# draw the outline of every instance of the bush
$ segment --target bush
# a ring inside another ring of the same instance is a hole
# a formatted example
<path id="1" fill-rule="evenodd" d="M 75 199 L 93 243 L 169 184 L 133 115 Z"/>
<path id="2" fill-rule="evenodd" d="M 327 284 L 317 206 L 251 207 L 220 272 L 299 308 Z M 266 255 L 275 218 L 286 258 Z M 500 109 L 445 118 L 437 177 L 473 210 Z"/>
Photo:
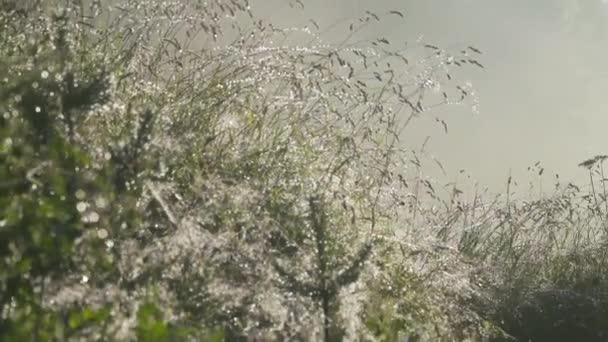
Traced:
<path id="1" fill-rule="evenodd" d="M 475 47 L 456 54 L 425 43 L 413 57 L 390 45 L 385 38 L 365 43 L 326 44 L 309 28 L 278 28 L 253 17 L 246 1 L 120 1 L 114 4 L 93 1 L 83 4 L 43 0 L 25 2 L 3 1 L 0 13 L 0 82 L 0 336 L 4 339 L 93 339 L 161 341 L 166 340 L 378 340 L 382 341 L 539 340 L 602 340 L 606 332 L 605 258 L 606 200 L 601 155 L 582 164 L 590 169 L 590 192 L 559 184 L 554 195 L 531 201 L 514 198 L 510 184 L 506 196 L 485 203 L 481 195 L 468 202 L 456 185 L 445 189 L 422 175 L 425 150 L 413 151 L 399 145 L 406 128 L 431 107 L 475 100 L 472 90 L 452 79 L 452 68 L 477 65 Z M 402 12 L 392 11 L 383 16 L 368 11 L 350 30 L 363 30 L 379 20 L 400 20 Z M 312 42 L 303 46 L 289 43 L 304 36 Z M 435 116 L 435 120 L 447 131 L 447 123 Z"/>

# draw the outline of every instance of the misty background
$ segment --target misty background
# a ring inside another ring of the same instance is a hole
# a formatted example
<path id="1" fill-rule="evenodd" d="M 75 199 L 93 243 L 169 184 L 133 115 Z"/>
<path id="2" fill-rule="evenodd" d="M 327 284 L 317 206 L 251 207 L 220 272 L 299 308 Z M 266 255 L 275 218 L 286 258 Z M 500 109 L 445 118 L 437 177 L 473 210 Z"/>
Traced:
<path id="1" fill-rule="evenodd" d="M 537 171 L 526 170 L 538 161 L 545 170 L 543 178 L 552 178 L 557 173 L 562 181 L 586 182 L 587 171 L 577 166 L 582 161 L 595 155 L 607 153 L 606 147 L 608 71 L 608 0 L 417 0 L 303 0 L 304 10 L 295 2 L 288 0 L 255 0 L 250 4 L 255 14 L 283 27 L 311 25 L 308 19 L 313 18 L 321 26 L 322 37 L 330 41 L 345 37 L 350 20 L 358 18 L 367 10 L 380 14 L 397 9 L 405 14 L 405 19 L 393 16 L 355 36 L 355 40 L 385 37 L 394 45 L 419 40 L 456 51 L 471 44 L 484 52 L 479 59 L 486 69 L 467 68 L 457 74 L 460 81 L 470 81 L 475 89 L 480 103 L 478 115 L 468 106 L 441 106 L 431 113 L 449 122 L 448 135 L 432 120 L 420 119 L 407 129 L 404 140 L 411 148 L 420 145 L 427 136 L 432 136 L 426 149 L 442 162 L 447 172 L 446 181 L 452 181 L 462 169 L 481 185 L 496 191 L 502 190 L 510 172 L 519 183 L 538 182 Z M 550 190 L 550 181 L 543 180 Z"/>

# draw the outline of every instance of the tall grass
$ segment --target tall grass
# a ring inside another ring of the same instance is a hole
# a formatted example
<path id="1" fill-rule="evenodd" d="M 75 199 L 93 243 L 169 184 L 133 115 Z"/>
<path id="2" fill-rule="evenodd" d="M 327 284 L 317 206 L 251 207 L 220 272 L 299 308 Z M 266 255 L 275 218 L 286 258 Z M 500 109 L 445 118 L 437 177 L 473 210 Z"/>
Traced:
<path id="1" fill-rule="evenodd" d="M 37 0 L 2 2 L 1 69 L 4 75 L 30 74 L 76 88 L 84 84 L 104 84 L 103 100 L 78 119 L 65 112 L 53 118 L 68 140 L 89 153 L 93 170 L 116 164 L 112 179 L 118 189 L 135 196 L 136 219 L 104 226 L 104 240 L 114 273 L 104 278 L 86 264 L 49 285 L 42 302 L 58 312 L 77 303 L 111 308 L 111 320 L 104 326 L 82 331 L 82 338 L 130 339 L 137 334 L 135 317 L 142 307 L 175 327 L 185 328 L 196 341 L 218 330 L 226 340 L 415 340 L 488 340 L 496 338 L 602 340 L 604 325 L 604 249 L 607 207 L 601 156 L 582 164 L 590 171 L 590 191 L 556 183 L 555 194 L 531 202 L 517 196 L 509 179 L 506 194 L 492 199 L 476 194 L 470 200 L 456 186 L 444 187 L 424 176 L 424 151 L 411 150 L 400 142 L 408 127 L 434 107 L 463 103 L 476 106 L 474 91 L 451 77 L 453 68 L 481 67 L 474 46 L 454 53 L 424 42 L 405 50 L 381 37 L 374 41 L 353 42 L 351 36 L 384 20 L 403 20 L 402 12 L 366 13 L 346 25 L 346 41 L 335 45 L 324 42 L 314 27 L 279 28 L 254 17 L 247 1 L 84 1 Z M 151 297 L 163 309 L 155 312 L 149 305 Z M 447 123 L 437 118 L 440 128 L 447 130 Z"/>

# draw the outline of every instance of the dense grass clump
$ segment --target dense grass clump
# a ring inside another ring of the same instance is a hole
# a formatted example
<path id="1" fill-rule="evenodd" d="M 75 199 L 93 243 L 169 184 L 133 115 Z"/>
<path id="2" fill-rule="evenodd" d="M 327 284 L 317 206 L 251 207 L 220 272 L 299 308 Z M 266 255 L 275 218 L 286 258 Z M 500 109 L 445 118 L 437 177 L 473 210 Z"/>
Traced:
<path id="1" fill-rule="evenodd" d="M 471 201 L 455 186 L 446 190 L 423 175 L 424 150 L 414 151 L 400 143 L 406 128 L 435 107 L 463 103 L 475 106 L 474 91 L 451 77 L 453 68 L 479 67 L 474 46 L 455 53 L 425 43 L 403 50 L 382 37 L 370 42 L 326 44 L 311 27 L 279 28 L 254 17 L 247 1 L 85 1 L 35 0 L 2 2 L 0 9 L 0 260 L 0 336 L 4 339 L 67 340 L 288 340 L 443 341 L 516 339 L 538 341 L 567 338 L 602 341 L 606 304 L 604 271 L 607 204 L 601 156 L 583 164 L 590 169 L 590 191 L 557 184 L 554 195 L 528 202 L 511 194 L 491 201 L 476 195 Z M 383 20 L 404 20 L 401 11 L 382 13 L 367 12 L 345 27 L 352 34 Z M 447 131 L 446 121 L 432 117 Z"/>
<path id="2" fill-rule="evenodd" d="M 479 283 L 481 292 L 465 302 L 479 314 L 494 323 L 508 334 L 497 340 L 540 341 L 569 341 L 573 340 L 602 341 L 606 338 L 607 315 L 605 310 L 607 299 L 605 270 L 606 260 L 606 197 L 603 172 L 604 156 L 598 156 L 581 164 L 589 170 L 590 180 L 587 189 L 582 189 L 572 183 L 562 184 L 556 174 L 553 192 L 530 201 L 517 195 L 512 180 L 507 181 L 507 194 L 491 200 L 489 205 L 483 205 L 480 197 L 475 197 L 470 206 L 460 202 L 462 209 L 461 219 L 476 217 L 475 224 L 463 225 L 463 229 L 457 229 L 458 219 L 451 230 L 456 232 L 453 237 L 461 254 L 477 264 L 474 277 Z"/>

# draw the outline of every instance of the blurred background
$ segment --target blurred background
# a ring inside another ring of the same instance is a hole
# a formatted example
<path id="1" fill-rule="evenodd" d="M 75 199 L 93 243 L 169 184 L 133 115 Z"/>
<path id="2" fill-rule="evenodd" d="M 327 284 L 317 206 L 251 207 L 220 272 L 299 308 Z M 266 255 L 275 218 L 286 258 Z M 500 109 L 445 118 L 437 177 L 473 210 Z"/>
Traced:
<path id="1" fill-rule="evenodd" d="M 280 26 L 311 26 L 308 18 L 314 18 L 321 28 L 323 38 L 331 41 L 345 37 L 351 19 L 360 17 L 367 10 L 380 14 L 393 10 L 404 12 L 405 18 L 391 16 L 352 38 L 356 40 L 374 39 L 379 36 L 386 37 L 393 45 L 421 40 L 456 51 L 471 44 L 484 52 L 480 59 L 486 69 L 466 68 L 456 75 L 463 82 L 470 81 L 476 90 L 480 103 L 477 114 L 468 106 L 441 106 L 431 114 L 446 120 L 450 126 L 448 135 L 435 121 L 422 118 L 408 129 L 403 140 L 411 147 L 420 146 L 427 136 L 431 136 L 426 149 L 444 165 L 447 175 L 430 170 L 431 174 L 453 181 L 462 169 L 476 181 L 494 191 L 502 191 L 510 172 L 519 183 L 538 182 L 538 170 L 528 171 L 528 167 L 540 162 L 545 178 L 552 178 L 558 173 L 562 181 L 585 182 L 589 174 L 577 164 L 597 154 L 608 153 L 606 130 L 608 126 L 608 0 L 389 0 L 303 0 L 304 10 L 294 0 L 252 0 L 251 7 L 255 13 Z"/>

